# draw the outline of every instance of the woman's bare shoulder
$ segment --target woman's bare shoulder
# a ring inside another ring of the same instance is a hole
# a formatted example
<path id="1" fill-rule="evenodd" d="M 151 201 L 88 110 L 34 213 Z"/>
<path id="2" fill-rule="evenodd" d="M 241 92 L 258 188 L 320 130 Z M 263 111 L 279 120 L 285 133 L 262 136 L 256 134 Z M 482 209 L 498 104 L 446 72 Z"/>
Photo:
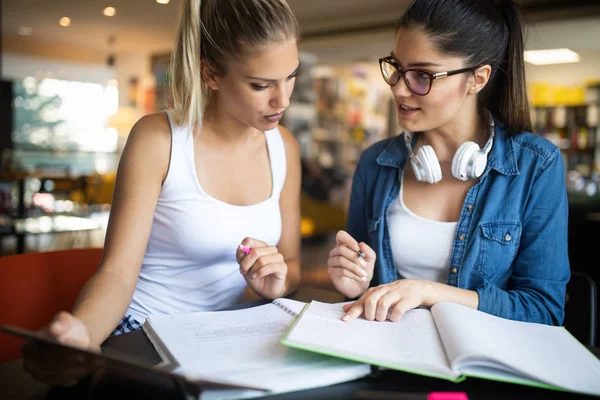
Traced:
<path id="1" fill-rule="evenodd" d="M 155 113 L 143 116 L 133 126 L 127 139 L 127 143 L 122 155 L 121 163 L 130 163 L 140 168 L 148 168 L 154 170 L 162 176 L 166 176 L 170 160 L 171 146 L 171 130 L 168 118 L 165 113 Z"/>

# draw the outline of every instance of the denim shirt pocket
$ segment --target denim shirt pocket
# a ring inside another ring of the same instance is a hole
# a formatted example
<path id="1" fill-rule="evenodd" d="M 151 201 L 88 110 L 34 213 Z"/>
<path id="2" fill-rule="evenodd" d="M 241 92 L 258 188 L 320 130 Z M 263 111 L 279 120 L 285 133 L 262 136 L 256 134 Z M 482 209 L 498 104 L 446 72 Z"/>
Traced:
<path id="1" fill-rule="evenodd" d="M 479 258 L 477 265 L 477 271 L 481 273 L 485 279 L 490 280 L 507 271 L 511 266 L 519 247 L 522 229 L 521 223 L 514 221 L 494 221 L 494 222 L 480 223 L 481 235 Z"/>

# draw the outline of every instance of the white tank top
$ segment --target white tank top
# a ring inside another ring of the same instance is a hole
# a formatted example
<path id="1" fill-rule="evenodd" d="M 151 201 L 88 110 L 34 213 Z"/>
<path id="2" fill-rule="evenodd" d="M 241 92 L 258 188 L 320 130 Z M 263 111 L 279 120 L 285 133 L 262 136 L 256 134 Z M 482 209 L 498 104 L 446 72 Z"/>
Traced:
<path id="1" fill-rule="evenodd" d="M 235 206 L 219 200 L 207 194 L 202 188 L 197 178 L 194 160 L 194 137 L 187 128 L 175 125 L 170 114 L 167 113 L 171 127 L 172 145 L 169 170 L 158 199 L 148 243 L 134 295 L 127 313 L 142 324 L 149 314 L 169 314 L 218 310 L 236 303 L 242 296 L 246 286 L 235 257 L 238 246 L 245 237 L 255 238 L 275 246 L 280 240 L 282 228 L 279 200 L 286 176 L 286 156 L 283 140 L 278 128 L 265 132 L 272 177 L 272 195 L 267 199 L 251 206 Z"/>
<path id="2" fill-rule="evenodd" d="M 457 222 L 443 222 L 426 219 L 412 212 L 403 202 L 402 177 L 398 198 L 389 207 L 387 211 L 387 220 L 394 263 L 400 275 L 404 278 L 420 279 L 442 283 L 446 284 L 447 280 L 453 241 L 457 226 Z"/>

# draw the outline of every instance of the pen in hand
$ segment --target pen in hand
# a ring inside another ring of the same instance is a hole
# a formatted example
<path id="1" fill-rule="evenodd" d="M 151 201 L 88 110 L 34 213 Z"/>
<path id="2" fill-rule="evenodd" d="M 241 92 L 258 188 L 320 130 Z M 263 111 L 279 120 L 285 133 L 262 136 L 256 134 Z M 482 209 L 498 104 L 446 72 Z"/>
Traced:
<path id="1" fill-rule="evenodd" d="M 240 244 L 239 246 L 239 250 L 240 249 L 246 253 L 246 254 L 250 254 L 251 250 L 251 248 L 245 246 Z"/>

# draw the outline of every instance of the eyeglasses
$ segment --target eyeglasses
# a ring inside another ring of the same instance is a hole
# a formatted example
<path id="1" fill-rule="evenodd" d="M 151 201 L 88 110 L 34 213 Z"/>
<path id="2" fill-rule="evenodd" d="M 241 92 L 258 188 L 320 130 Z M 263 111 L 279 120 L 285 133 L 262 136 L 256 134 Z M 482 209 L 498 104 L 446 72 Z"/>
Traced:
<path id="1" fill-rule="evenodd" d="M 402 76 L 409 90 L 416 95 L 423 96 L 427 95 L 430 91 L 434 80 L 448 77 L 454 75 L 476 70 L 480 66 L 460 69 L 445 72 L 435 73 L 431 73 L 415 69 L 400 70 L 395 60 L 391 57 L 379 58 L 380 67 L 383 78 L 392 87 L 396 85 Z"/>

